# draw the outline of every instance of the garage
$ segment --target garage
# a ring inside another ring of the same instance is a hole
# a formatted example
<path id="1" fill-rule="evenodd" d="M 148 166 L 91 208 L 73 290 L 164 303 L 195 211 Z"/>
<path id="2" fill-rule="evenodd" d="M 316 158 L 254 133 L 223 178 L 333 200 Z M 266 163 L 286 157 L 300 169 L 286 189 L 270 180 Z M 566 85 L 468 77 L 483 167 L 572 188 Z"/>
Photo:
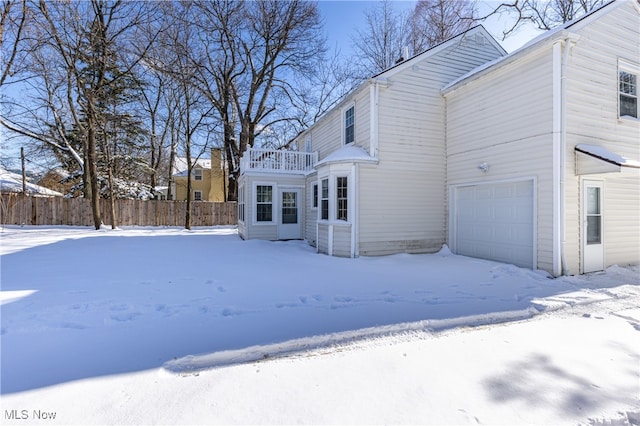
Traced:
<path id="1" fill-rule="evenodd" d="M 521 267 L 534 268 L 534 180 L 522 180 L 509 182 L 458 186 L 453 188 L 454 211 L 452 219 L 452 248 L 456 254 L 514 264 Z"/>

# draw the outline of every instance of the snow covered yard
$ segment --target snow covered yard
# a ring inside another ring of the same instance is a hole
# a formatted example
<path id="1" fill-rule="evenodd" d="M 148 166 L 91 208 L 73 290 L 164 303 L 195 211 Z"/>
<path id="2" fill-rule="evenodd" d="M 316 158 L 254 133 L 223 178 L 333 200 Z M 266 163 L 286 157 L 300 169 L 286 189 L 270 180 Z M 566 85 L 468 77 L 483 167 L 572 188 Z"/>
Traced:
<path id="1" fill-rule="evenodd" d="M 497 263 L 451 255 L 446 249 L 435 255 L 400 255 L 376 258 L 342 259 L 319 255 L 304 242 L 241 241 L 232 227 L 189 230 L 170 228 L 129 228 L 115 231 L 65 227 L 6 227 L 1 233 L 1 424 L 20 424 L 42 422 L 64 424 L 397 423 L 462 424 L 638 424 L 640 420 L 640 269 L 613 267 L 604 273 L 551 280 L 544 274 Z"/>

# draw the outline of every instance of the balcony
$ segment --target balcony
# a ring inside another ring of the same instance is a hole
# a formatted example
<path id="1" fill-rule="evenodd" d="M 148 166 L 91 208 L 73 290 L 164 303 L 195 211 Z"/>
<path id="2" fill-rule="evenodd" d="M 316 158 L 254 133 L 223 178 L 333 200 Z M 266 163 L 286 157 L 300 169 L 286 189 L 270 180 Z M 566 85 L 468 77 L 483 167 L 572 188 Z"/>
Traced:
<path id="1" fill-rule="evenodd" d="M 318 155 L 316 151 L 311 153 L 305 152 L 280 150 L 266 149 L 248 148 L 242 156 L 240 164 L 241 173 L 254 172 L 279 173 L 290 174 L 305 174 L 313 170 L 313 166 L 318 160 Z"/>

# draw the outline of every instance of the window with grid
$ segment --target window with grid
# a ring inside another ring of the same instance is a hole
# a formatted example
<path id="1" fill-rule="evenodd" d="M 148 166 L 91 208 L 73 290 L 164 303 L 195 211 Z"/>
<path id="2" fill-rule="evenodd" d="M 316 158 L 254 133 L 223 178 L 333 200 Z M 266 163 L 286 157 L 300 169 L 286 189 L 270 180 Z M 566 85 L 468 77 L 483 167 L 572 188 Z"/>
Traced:
<path id="1" fill-rule="evenodd" d="M 194 191 L 194 201 L 202 201 L 202 191 Z"/>
<path id="2" fill-rule="evenodd" d="M 337 209 L 337 220 L 348 220 L 347 187 L 347 177 L 337 177 L 336 193 Z"/>
<path id="3" fill-rule="evenodd" d="M 344 118 L 345 119 L 344 124 L 345 133 L 344 136 L 344 143 L 346 144 L 353 143 L 355 139 L 355 125 L 354 108 L 353 106 L 345 111 Z"/>
<path id="4" fill-rule="evenodd" d="M 256 220 L 259 222 L 272 222 L 273 191 L 272 186 L 268 185 L 256 185 Z"/>
<path id="5" fill-rule="evenodd" d="M 637 75 L 621 70 L 619 73 L 619 117 L 631 117 L 638 118 L 638 105 L 637 82 Z"/>
<path id="6" fill-rule="evenodd" d="M 196 181 L 201 181 L 202 179 L 202 169 L 196 168 L 198 169 L 194 169 L 194 177 Z"/>
<path id="7" fill-rule="evenodd" d="M 321 220 L 328 220 L 329 212 L 329 196 L 328 179 L 323 179 L 321 182 Z"/>

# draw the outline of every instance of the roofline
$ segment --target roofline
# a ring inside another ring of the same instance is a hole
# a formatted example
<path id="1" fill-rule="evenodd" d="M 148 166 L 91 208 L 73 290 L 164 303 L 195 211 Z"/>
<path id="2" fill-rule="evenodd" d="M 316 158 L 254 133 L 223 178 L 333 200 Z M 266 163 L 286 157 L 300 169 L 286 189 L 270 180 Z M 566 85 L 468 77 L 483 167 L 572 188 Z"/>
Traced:
<path id="1" fill-rule="evenodd" d="M 472 32 L 480 31 L 484 33 L 490 41 L 492 45 L 502 52 L 503 55 L 507 55 L 507 52 L 484 27 L 481 23 L 468 29 L 419 53 L 405 60 L 394 65 L 371 78 L 388 77 L 401 71 L 406 68 L 413 65 L 413 62 L 417 62 L 417 58 L 424 59 L 424 57 L 428 57 L 433 55 L 446 48 L 449 43 L 456 39 L 461 39 Z"/>
<path id="2" fill-rule="evenodd" d="M 515 61 L 527 55 L 532 52 L 547 46 L 559 39 L 577 36 L 567 29 L 579 30 L 601 16 L 609 13 L 626 3 L 629 0 L 612 0 L 580 17 L 545 32 L 535 38 L 510 54 L 499 59 L 489 66 L 485 67 L 481 66 L 449 84 L 442 89 L 442 94 L 446 95 L 475 80 Z M 636 0 L 631 1 L 640 14 L 640 6 Z M 610 8 L 613 4 L 616 7 Z"/>
<path id="3" fill-rule="evenodd" d="M 492 45 L 498 49 L 503 55 L 507 55 L 507 52 L 484 27 L 481 23 L 468 29 L 442 42 L 435 45 L 430 48 L 379 73 L 363 81 L 343 97 L 334 107 L 327 111 L 315 122 L 299 133 L 291 140 L 295 140 L 302 136 L 307 134 L 313 128 L 328 117 L 335 111 L 340 109 L 365 88 L 372 84 L 382 81 L 391 76 L 407 68 L 420 60 L 434 55 L 444 49 L 456 39 L 462 38 L 471 32 L 480 31 L 484 33 Z"/>

